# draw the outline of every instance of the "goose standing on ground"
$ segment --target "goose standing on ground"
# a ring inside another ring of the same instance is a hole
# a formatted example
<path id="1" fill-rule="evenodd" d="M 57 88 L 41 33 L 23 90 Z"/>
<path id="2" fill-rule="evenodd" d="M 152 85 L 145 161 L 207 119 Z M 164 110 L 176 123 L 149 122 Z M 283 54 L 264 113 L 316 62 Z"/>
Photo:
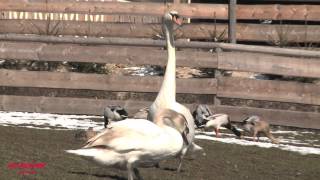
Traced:
<path id="1" fill-rule="evenodd" d="M 196 123 L 197 127 L 200 127 L 204 125 L 204 127 L 206 130 L 211 129 L 213 128 L 216 134 L 216 137 L 220 137 L 219 130 L 222 127 L 224 127 L 232 131 L 236 136 L 240 138 L 241 137 L 241 133 L 236 127 L 232 125 L 228 115 L 226 114 L 213 114 L 208 106 L 200 104 L 200 105 L 197 106 L 195 111 L 193 112 L 193 116 L 195 120 L 195 125 Z"/>
<path id="2" fill-rule="evenodd" d="M 86 157 L 106 166 L 119 168 L 122 169 L 127 169 L 128 173 L 128 179 L 133 180 L 134 176 L 139 179 L 142 179 L 137 168 L 140 167 L 146 167 L 153 166 L 160 161 L 168 158 L 177 156 L 182 151 L 183 145 L 187 140 L 185 135 L 187 131 L 186 120 L 183 115 L 169 109 L 162 109 L 155 114 L 154 119 L 154 123 L 148 120 L 142 119 L 128 119 L 114 123 L 100 133 L 88 140 L 86 144 L 83 148 L 75 150 L 67 150 L 66 152 Z"/>
<path id="3" fill-rule="evenodd" d="M 192 114 L 194 118 L 196 126 L 199 128 L 204 125 L 205 125 L 207 121 L 206 118 L 212 115 L 213 115 L 213 114 L 207 105 L 199 104 L 201 105 L 197 105 L 196 108 Z"/>
<path id="4" fill-rule="evenodd" d="M 187 135 L 188 145 L 184 146 L 181 154 L 180 161 L 178 168 L 179 172 L 181 168 L 181 161 L 190 146 L 196 146 L 193 142 L 194 138 L 194 120 L 192 115 L 189 109 L 182 105 L 176 102 L 176 61 L 174 41 L 173 34 L 173 29 L 174 23 L 181 25 L 182 20 L 176 11 L 170 11 L 164 15 L 163 20 L 163 26 L 162 26 L 166 41 L 167 48 L 168 58 L 166 69 L 163 81 L 159 92 L 154 102 L 150 107 L 148 115 L 148 119 L 152 121 L 154 120 L 155 114 L 159 111 L 164 108 L 173 110 L 181 114 L 187 119 L 189 132 Z"/>
<path id="5" fill-rule="evenodd" d="M 104 127 L 106 128 L 110 121 L 110 120 L 113 121 L 118 121 L 126 119 L 128 117 L 128 113 L 127 112 L 123 107 L 119 106 L 109 106 L 104 109 Z"/>
<path id="6" fill-rule="evenodd" d="M 216 137 L 220 137 L 219 129 L 222 127 L 224 127 L 230 130 L 239 138 L 241 138 L 241 132 L 233 125 L 232 125 L 228 115 L 226 114 L 215 114 L 210 116 L 204 119 L 207 120 L 207 121 L 205 125 L 205 129 L 209 129 L 213 128 L 215 130 L 216 136 Z"/>
<path id="7" fill-rule="evenodd" d="M 251 133 L 254 141 L 259 141 L 259 135 L 262 134 L 263 134 L 270 139 L 272 143 L 277 144 L 278 144 L 281 142 L 273 136 L 270 131 L 270 125 L 259 116 L 253 115 L 252 116 L 246 117 L 241 123 L 244 129 L 244 131 Z"/>

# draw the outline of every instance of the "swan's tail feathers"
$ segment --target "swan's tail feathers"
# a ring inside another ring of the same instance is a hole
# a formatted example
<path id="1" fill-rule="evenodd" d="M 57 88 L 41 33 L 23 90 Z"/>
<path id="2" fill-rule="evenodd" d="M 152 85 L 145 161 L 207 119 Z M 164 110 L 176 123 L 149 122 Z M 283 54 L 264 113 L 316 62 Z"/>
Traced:
<path id="1" fill-rule="evenodd" d="M 78 149 L 76 150 L 64 150 L 68 153 L 69 153 L 82 156 L 92 157 L 97 155 L 98 151 L 97 149 Z"/>

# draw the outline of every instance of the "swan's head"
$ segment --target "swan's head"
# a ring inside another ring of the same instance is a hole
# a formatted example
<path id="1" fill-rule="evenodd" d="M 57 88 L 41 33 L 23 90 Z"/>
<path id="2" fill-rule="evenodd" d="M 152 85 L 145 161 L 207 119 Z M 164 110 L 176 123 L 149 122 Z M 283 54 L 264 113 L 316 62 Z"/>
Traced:
<path id="1" fill-rule="evenodd" d="M 167 12 L 164 16 L 164 20 L 167 22 L 173 22 L 178 25 L 181 25 L 182 24 L 182 20 L 183 20 L 179 15 L 177 11 L 171 11 Z"/>

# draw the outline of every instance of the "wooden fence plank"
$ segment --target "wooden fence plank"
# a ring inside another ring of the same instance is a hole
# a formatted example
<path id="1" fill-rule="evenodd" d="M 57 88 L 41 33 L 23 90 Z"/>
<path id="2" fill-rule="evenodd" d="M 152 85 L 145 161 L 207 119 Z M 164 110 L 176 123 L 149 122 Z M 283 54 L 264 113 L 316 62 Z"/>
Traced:
<path id="1" fill-rule="evenodd" d="M 95 90 L 118 91 L 147 92 L 158 92 L 162 82 L 162 78 L 158 77 L 149 77 L 129 76 L 107 75 L 72 73 L 63 73 L 39 71 L 27 71 L 3 70 L 0 70 L 0 86 L 30 87 L 62 88 L 67 89 L 86 89 Z M 206 94 L 215 94 L 217 85 L 216 79 L 208 78 L 209 79 L 202 78 L 200 79 L 177 79 L 177 93 Z"/>
<path id="2" fill-rule="evenodd" d="M 158 3 L 137 3 L 133 2 L 129 3 L 105 2 L 51 2 L 46 3 L 42 2 L 27 2 L 23 1 L 19 2 L 2 2 L 0 5 L 0 11 L 18 11 L 41 12 L 48 11 L 48 12 L 71 13 L 89 13 L 93 15 L 96 14 L 124 14 L 147 15 L 162 16 L 166 10 L 177 10 L 181 15 L 192 18 L 217 19 L 227 19 L 228 15 L 228 4 L 200 4 L 196 3 L 186 4 L 182 3 L 178 4 L 166 3 L 168 4 Z M 319 21 L 320 17 L 320 10 L 319 5 L 278 5 L 237 5 L 237 19 L 261 19 L 284 20 L 296 20 Z"/>
<path id="3" fill-rule="evenodd" d="M 320 129 L 320 113 L 304 112 L 293 111 L 283 110 L 268 109 L 248 107 L 223 106 L 217 106 L 212 108 L 218 113 L 224 113 L 228 114 L 231 118 L 231 121 L 235 121 L 240 122 L 246 117 L 250 115 L 258 115 L 266 119 L 267 122 L 274 125 L 279 125 L 297 127 L 303 128 Z"/>
<path id="4" fill-rule="evenodd" d="M 35 112 L 48 113 L 71 114 L 77 114 L 98 115 L 102 115 L 104 107 L 111 105 L 119 105 L 125 108 L 130 114 L 136 112 L 140 109 L 151 105 L 151 102 L 143 101 L 133 101 L 125 100 L 127 101 L 113 100 L 92 99 L 82 98 L 69 98 L 63 97 L 65 98 L 55 97 L 41 97 L 19 96 L 12 96 L 0 95 L 0 109 L 4 111 L 12 111 Z"/>
<path id="5" fill-rule="evenodd" d="M 0 33 L 34 34 L 45 35 L 73 35 L 84 36 L 107 37 L 124 37 L 147 38 L 152 38 L 162 33 L 161 28 L 159 24 L 124 23 L 111 23 L 74 21 L 58 21 L 36 20 L 0 20 Z M 285 43 L 312 42 L 320 42 L 320 26 L 314 25 L 310 26 L 300 25 L 279 25 L 257 24 L 251 24 L 237 23 L 237 39 L 243 41 L 264 41 L 272 44 Z M 226 40 L 228 37 L 227 33 L 228 29 L 226 24 L 202 23 L 195 23 L 191 24 L 186 24 L 175 31 L 176 38 L 203 39 L 213 40 L 213 39 L 221 36 L 221 40 Z"/>
<path id="6" fill-rule="evenodd" d="M 221 69 L 229 70 L 244 71 L 264 73 L 293 76 L 306 77 L 316 78 L 320 78 L 320 58 L 300 58 L 279 56 L 267 55 L 251 53 L 237 52 L 223 52 L 218 54 L 218 68 Z"/>
<path id="7" fill-rule="evenodd" d="M 129 113 L 129 115 L 138 111 L 139 109 L 150 106 L 152 102 L 146 101 L 132 101 L 110 100 L 79 98 L 70 98 L 48 97 L 37 97 L 15 96 L 0 95 L 0 110 L 7 111 L 16 111 L 33 112 L 48 113 L 71 114 L 101 115 L 103 112 L 103 108 L 109 105 L 119 105 L 124 107 Z M 257 108 L 238 107 L 228 106 L 209 106 L 219 113 L 225 113 L 230 115 L 232 121 L 240 121 L 245 117 L 249 115 L 259 115 L 263 117 L 272 124 L 298 127 L 305 128 L 320 129 L 320 113 L 300 112 L 281 110 L 277 110 Z M 195 104 L 186 104 L 193 112 Z"/>
<path id="8" fill-rule="evenodd" d="M 229 21 L 228 28 L 228 41 L 231 43 L 236 43 L 237 39 L 236 40 L 237 26 L 237 11 L 236 13 L 237 5 L 237 0 L 229 0 L 228 9 L 228 17 Z"/>
<path id="9" fill-rule="evenodd" d="M 10 34 L 0 34 L 0 41 L 12 41 L 33 42 L 56 43 L 84 44 L 87 45 L 118 45 L 137 46 L 160 47 L 165 46 L 165 41 L 161 40 L 157 40 L 134 38 L 111 38 L 83 37 L 65 36 L 63 37 L 39 35 L 32 35 Z M 184 41 L 175 42 L 176 47 L 191 48 L 199 48 L 208 49 L 219 48 L 227 50 L 236 51 L 241 51 L 263 53 L 290 56 L 305 57 L 320 58 L 320 52 L 316 51 L 306 50 L 302 50 L 283 48 L 278 48 L 266 46 L 240 45 L 242 44 L 217 43 L 211 42 L 204 42 L 190 41 L 192 42 Z"/>
<path id="10" fill-rule="evenodd" d="M 94 46 L 68 45 L 56 44 L 13 42 L 2 42 L 0 45 L 0 58 L 5 59 L 31 60 L 40 61 L 61 61 L 107 63 L 127 64 L 132 65 L 165 65 L 167 56 L 165 51 L 153 48 L 136 47 Z M 244 71 L 294 76 L 320 78 L 320 59 L 316 58 L 299 58 L 250 53 L 238 52 L 226 52 L 218 53 L 219 65 L 217 59 L 217 54 L 206 52 L 182 50 L 184 51 L 177 51 L 177 65 L 180 66 L 196 67 L 211 68 L 216 68 L 228 70 Z"/>
<path id="11" fill-rule="evenodd" d="M 53 44 L 37 43 L 15 42 L 0 42 L 0 58 L 5 59 L 36 60 L 34 61 L 63 61 L 84 62 L 107 63 L 125 64 L 134 65 L 158 65 L 165 66 L 167 62 L 167 52 L 158 48 L 135 47 L 113 46 L 84 46 L 73 44 Z M 176 51 L 177 63 L 178 66 L 196 67 L 215 68 L 217 67 L 217 58 L 216 54 L 207 52 L 183 50 L 183 51 Z"/>
<path id="12" fill-rule="evenodd" d="M 226 77 L 218 79 L 218 90 L 217 95 L 220 97 L 224 97 L 246 99 L 262 100 L 271 101 L 289 102 L 307 104 L 320 105 L 320 86 L 315 84 L 307 83 L 302 83 L 281 81 L 263 80 L 258 80 L 242 78 L 224 78 Z"/>

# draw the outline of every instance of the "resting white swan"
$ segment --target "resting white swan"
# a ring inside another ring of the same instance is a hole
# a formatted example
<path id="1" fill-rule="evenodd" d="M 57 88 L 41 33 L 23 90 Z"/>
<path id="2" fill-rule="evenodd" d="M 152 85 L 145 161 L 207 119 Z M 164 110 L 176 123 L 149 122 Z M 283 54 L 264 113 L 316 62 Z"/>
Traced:
<path id="1" fill-rule="evenodd" d="M 153 121 L 156 113 L 160 110 L 164 108 L 171 109 L 181 114 L 187 119 L 189 132 L 187 135 L 188 145 L 185 146 L 181 155 L 179 164 L 178 171 L 180 171 L 181 165 L 181 161 L 183 157 L 186 153 L 189 146 L 194 146 L 193 142 L 194 138 L 195 129 L 194 128 L 194 120 L 190 110 L 181 104 L 176 102 L 176 60 L 175 53 L 174 40 L 172 32 L 174 23 L 181 25 L 181 20 L 179 17 L 178 13 L 174 11 L 169 11 L 171 12 L 165 14 L 163 18 L 163 31 L 165 36 L 167 48 L 168 55 L 168 59 L 165 73 L 163 82 L 159 92 L 154 102 L 150 107 L 148 115 L 148 119 Z"/>
<path id="2" fill-rule="evenodd" d="M 182 127 L 186 121 L 184 117 L 180 114 L 171 110 L 164 109 L 157 112 L 154 118 L 155 123 L 148 120 L 140 119 L 128 119 L 113 123 L 107 128 L 100 133 L 88 140 L 86 144 L 83 148 L 75 150 L 67 150 L 66 152 L 86 157 L 106 166 L 110 166 L 128 170 L 128 179 L 133 180 L 135 175 L 138 179 L 142 179 L 137 168 L 140 167 L 152 166 L 162 160 L 179 155 L 183 147 L 185 140 L 184 135 L 187 127 L 181 128 L 176 127 Z"/>

